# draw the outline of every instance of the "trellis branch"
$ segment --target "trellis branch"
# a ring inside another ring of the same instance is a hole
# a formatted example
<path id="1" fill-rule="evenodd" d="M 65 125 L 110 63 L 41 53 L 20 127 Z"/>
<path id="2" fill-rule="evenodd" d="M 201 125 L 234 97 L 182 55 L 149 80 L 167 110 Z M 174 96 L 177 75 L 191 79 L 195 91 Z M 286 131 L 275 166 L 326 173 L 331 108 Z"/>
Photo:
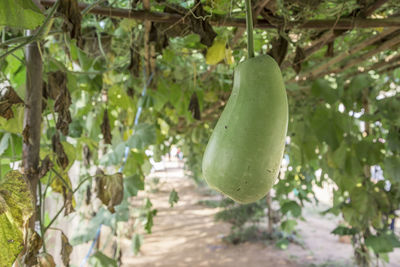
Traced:
<path id="1" fill-rule="evenodd" d="M 330 30 L 326 32 L 318 39 L 305 49 L 304 54 L 304 59 L 300 62 L 294 62 L 294 64 L 298 64 L 303 62 L 304 60 L 308 58 L 314 53 L 321 49 L 324 45 L 332 42 L 338 37 L 346 33 L 348 31 L 336 32 L 332 31 L 336 28 L 331 28 Z M 361 12 L 360 12 L 363 17 L 367 17 L 373 13 L 376 10 L 388 1 L 389 0 L 378 0 L 369 6 L 361 10 Z M 288 61 L 284 61 L 281 67 L 283 69 L 284 69 L 290 66 L 292 62 Z M 353 13 L 357 12 L 354 9 L 352 13 Z M 347 19 L 349 19 L 348 16 Z"/>
<path id="2" fill-rule="evenodd" d="M 363 73 L 370 72 L 368 71 L 373 70 L 377 72 L 378 73 L 385 72 L 392 67 L 400 64 L 400 55 L 394 56 L 392 55 L 385 58 L 385 59 L 378 62 L 365 69 L 357 70 L 346 75 L 346 79 L 347 79 L 358 74 Z"/>
<path id="3" fill-rule="evenodd" d="M 365 40 L 362 42 L 346 50 L 334 57 L 319 65 L 315 68 L 310 71 L 306 74 L 301 75 L 298 79 L 301 80 L 306 80 L 315 77 L 324 72 L 328 69 L 335 64 L 339 63 L 347 57 L 360 51 L 366 47 L 380 40 L 396 31 L 396 29 L 387 29 L 381 33 Z"/>
<path id="4" fill-rule="evenodd" d="M 319 76 L 321 76 L 327 74 L 337 73 L 342 72 L 366 60 L 370 58 L 374 55 L 378 53 L 388 49 L 398 44 L 400 44 L 400 35 L 397 35 L 397 36 L 383 43 L 375 49 L 371 50 L 366 53 L 351 60 L 346 64 L 338 68 L 331 71 L 327 71 L 320 74 Z"/>
<path id="5" fill-rule="evenodd" d="M 396 28 L 400 28 L 400 17 L 393 17 L 395 18 L 377 19 L 351 18 L 344 18 L 337 20 L 310 20 L 303 23 L 293 23 L 289 22 L 285 25 L 285 29 L 297 28 L 302 29 L 342 29 L 365 28 L 391 27 Z M 181 15 L 168 13 L 152 12 L 144 10 L 134 10 L 117 8 L 99 7 L 92 8 L 89 13 L 111 17 L 135 19 L 141 21 L 147 20 L 162 23 L 175 23 L 183 18 Z M 245 19 L 239 18 L 229 18 L 229 17 L 213 15 L 210 19 L 211 25 L 229 27 L 245 27 L 246 25 Z M 258 19 L 257 22 L 256 27 L 262 29 L 278 28 L 282 25 L 273 25 L 264 19 Z M 49 7 L 54 4 L 55 0 L 41 0 L 42 6 Z M 79 3 L 80 10 L 84 10 L 88 5 L 83 3 Z"/>

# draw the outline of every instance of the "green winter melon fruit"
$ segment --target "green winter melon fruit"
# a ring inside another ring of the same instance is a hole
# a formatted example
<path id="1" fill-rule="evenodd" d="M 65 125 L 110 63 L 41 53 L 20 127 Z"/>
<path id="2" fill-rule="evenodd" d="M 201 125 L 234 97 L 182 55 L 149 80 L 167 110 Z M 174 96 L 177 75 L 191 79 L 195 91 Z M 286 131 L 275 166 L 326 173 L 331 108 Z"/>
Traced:
<path id="1" fill-rule="evenodd" d="M 203 157 L 202 168 L 203 175 L 209 186 L 221 192 L 239 203 L 249 203 L 259 200 L 269 192 L 277 177 L 284 151 L 288 120 L 288 106 L 286 92 L 280 69 L 274 59 L 267 55 L 250 58 L 239 64 L 235 70 L 233 90 L 225 108 L 214 130 L 207 146 Z"/>

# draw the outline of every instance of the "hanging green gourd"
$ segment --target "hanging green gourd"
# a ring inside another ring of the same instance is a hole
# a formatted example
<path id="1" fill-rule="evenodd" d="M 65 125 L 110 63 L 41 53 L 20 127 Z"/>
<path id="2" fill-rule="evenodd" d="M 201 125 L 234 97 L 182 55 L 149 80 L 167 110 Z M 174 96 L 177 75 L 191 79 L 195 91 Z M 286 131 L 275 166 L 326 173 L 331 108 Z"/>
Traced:
<path id="1" fill-rule="evenodd" d="M 267 194 L 273 185 L 278 175 L 284 151 L 288 120 L 288 106 L 286 92 L 280 68 L 273 58 L 267 55 L 254 56 L 253 35 L 253 30 L 250 0 L 246 0 L 248 47 L 248 59 L 240 63 L 235 70 L 232 93 L 222 114 L 218 121 L 206 148 L 203 158 L 202 169 L 203 175 L 209 186 L 226 195 L 239 203 L 249 203 L 259 200 Z"/>

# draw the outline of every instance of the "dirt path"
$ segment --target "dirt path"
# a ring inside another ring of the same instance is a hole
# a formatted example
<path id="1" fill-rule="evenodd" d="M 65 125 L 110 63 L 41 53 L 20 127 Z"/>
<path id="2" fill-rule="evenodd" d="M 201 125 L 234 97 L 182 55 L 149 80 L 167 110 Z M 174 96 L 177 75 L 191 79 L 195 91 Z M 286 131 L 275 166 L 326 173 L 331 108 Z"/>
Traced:
<path id="1" fill-rule="evenodd" d="M 159 172 L 154 175 L 161 178 L 157 187 L 159 191 L 151 193 L 147 192 L 139 196 L 138 201 L 148 195 L 158 212 L 154 220 L 153 233 L 144 237 L 142 249 L 140 255 L 134 256 L 131 247 L 131 240 L 123 241 L 123 266 L 223 266 L 236 267 L 281 266 L 285 267 L 300 266 L 354 266 L 351 261 L 352 253 L 351 245 L 338 242 L 337 237 L 329 234 L 337 223 L 337 219 L 330 217 L 321 217 L 315 208 L 306 208 L 303 214 L 307 217 L 307 222 L 299 222 L 300 236 L 304 243 L 304 248 L 294 244 L 290 244 L 288 250 L 279 250 L 273 245 L 267 245 L 263 243 L 246 243 L 238 245 L 230 245 L 223 242 L 221 238 L 229 233 L 230 225 L 226 223 L 214 222 L 213 218 L 218 209 L 209 208 L 202 205 L 197 205 L 198 201 L 211 198 L 197 188 L 192 181 L 183 177 L 181 169 L 175 169 L 165 173 Z M 180 200 L 174 207 L 170 208 L 168 201 L 170 191 L 174 188 L 178 192 Z M 400 251 L 390 254 L 391 262 L 390 267 L 400 266 Z"/>

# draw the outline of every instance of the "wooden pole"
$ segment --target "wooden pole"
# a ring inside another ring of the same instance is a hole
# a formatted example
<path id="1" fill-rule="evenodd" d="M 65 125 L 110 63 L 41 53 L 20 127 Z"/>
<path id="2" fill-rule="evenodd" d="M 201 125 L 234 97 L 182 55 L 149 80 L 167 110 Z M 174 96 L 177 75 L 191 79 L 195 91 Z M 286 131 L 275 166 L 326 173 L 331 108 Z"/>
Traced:
<path id="1" fill-rule="evenodd" d="M 26 86 L 25 101 L 26 105 L 24 115 L 24 133 L 28 135 L 27 142 L 24 141 L 23 146 L 23 162 L 24 172 L 30 184 L 31 189 L 35 206 L 36 207 L 37 196 L 36 191 L 39 177 L 38 175 L 40 142 L 42 109 L 42 58 L 39 45 L 37 42 L 32 42 L 27 45 L 25 49 L 26 69 Z M 36 213 L 36 208 L 35 211 L 29 222 L 29 227 L 33 230 L 35 229 Z M 34 0 L 34 3 L 40 7 L 40 0 Z M 34 31 L 27 31 L 27 35 L 30 36 L 34 34 Z"/>

